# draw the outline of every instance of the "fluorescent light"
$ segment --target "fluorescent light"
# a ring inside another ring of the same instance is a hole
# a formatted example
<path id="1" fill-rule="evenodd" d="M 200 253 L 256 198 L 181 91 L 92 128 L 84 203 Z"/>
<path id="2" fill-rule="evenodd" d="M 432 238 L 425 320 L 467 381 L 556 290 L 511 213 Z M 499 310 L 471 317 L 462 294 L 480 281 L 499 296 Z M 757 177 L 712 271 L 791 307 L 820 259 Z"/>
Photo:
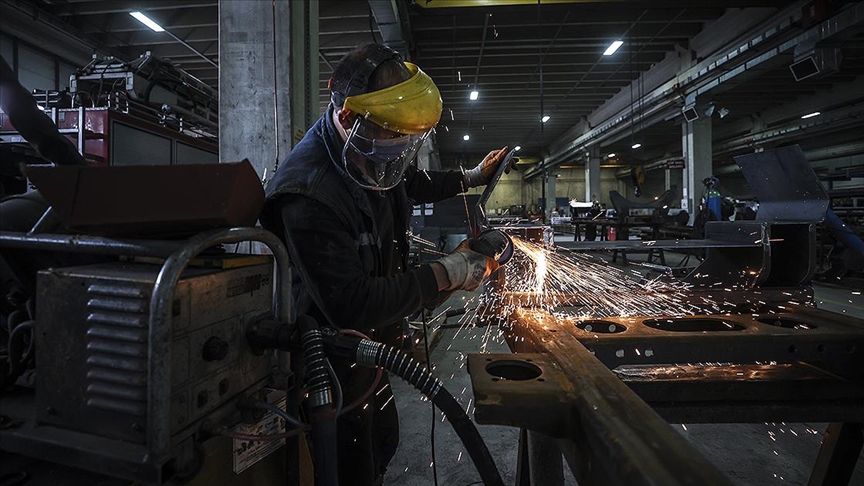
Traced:
<path id="1" fill-rule="evenodd" d="M 821 114 L 821 113 L 817 111 L 818 112 L 813 112 L 803 116 L 800 117 L 803 119 L 805 119 L 817 116 Z"/>
<path id="2" fill-rule="evenodd" d="M 472 100 L 477 100 L 479 96 L 479 92 L 477 90 L 473 90 L 470 92 L 469 99 Z"/>
<path id="3" fill-rule="evenodd" d="M 605 56 L 610 56 L 614 54 L 623 44 L 623 41 L 617 40 L 616 40 L 607 48 L 603 54 Z"/>
<path id="4" fill-rule="evenodd" d="M 464 136 L 463 134 L 463 139 L 464 141 L 468 141 L 470 139 L 470 135 L 469 134 L 465 134 Z"/>
<path id="5" fill-rule="evenodd" d="M 637 149 L 641 147 L 642 146 L 641 143 L 634 143 L 631 148 L 633 149 Z"/>
<path id="6" fill-rule="evenodd" d="M 545 123 L 546 122 L 550 119 L 550 117 L 549 115 L 545 115 L 541 118 L 541 122 Z"/>
<path id="7" fill-rule="evenodd" d="M 514 150 L 517 151 L 521 150 L 521 146 L 520 145 L 516 145 L 518 146 L 515 146 Z"/>
<path id="8" fill-rule="evenodd" d="M 152 30 L 156 32 L 164 32 L 164 28 L 141 12 L 136 11 L 134 12 L 130 12 L 130 15 L 148 27 Z"/>

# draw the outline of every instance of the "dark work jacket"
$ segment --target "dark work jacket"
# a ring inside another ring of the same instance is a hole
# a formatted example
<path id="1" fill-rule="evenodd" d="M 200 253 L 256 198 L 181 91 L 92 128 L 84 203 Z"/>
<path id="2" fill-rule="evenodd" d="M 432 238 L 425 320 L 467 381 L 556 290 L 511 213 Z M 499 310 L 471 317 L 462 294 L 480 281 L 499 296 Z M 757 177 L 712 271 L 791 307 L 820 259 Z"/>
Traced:
<path id="1" fill-rule="evenodd" d="M 381 244 L 367 192 L 356 184 L 342 169 L 342 149 L 344 145 L 332 121 L 331 106 L 285 159 L 265 189 L 267 202 L 260 218 L 263 226 L 285 240 L 293 259 L 304 267 L 295 269 L 292 293 L 295 300 L 295 314 L 307 313 L 338 326 L 368 331 L 398 322 L 438 296 L 437 284 L 430 265 L 408 270 L 408 235 L 412 205 L 437 201 L 454 196 L 462 191 L 462 174 L 457 172 L 422 172 L 412 166 L 407 170 L 403 181 L 392 189 L 394 226 L 397 249 L 394 256 L 382 255 Z M 398 268 L 394 275 L 386 275 L 383 268 Z M 384 258 L 400 258 L 399 262 L 383 262 Z M 322 315 L 319 306 L 326 307 L 326 316 Z"/>

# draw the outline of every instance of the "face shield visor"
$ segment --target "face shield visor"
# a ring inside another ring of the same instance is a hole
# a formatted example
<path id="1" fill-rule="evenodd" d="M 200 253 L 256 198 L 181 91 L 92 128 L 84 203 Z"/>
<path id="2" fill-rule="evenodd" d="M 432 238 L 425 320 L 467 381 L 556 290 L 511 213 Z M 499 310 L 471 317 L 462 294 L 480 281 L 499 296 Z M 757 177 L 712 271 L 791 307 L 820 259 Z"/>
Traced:
<path id="1" fill-rule="evenodd" d="M 374 190 L 387 190 L 397 185 L 409 165 L 439 119 L 442 111 L 442 104 L 439 91 L 432 80 L 414 64 L 404 63 L 411 74 L 409 79 L 388 88 L 345 98 L 343 107 L 358 115 L 343 150 L 343 163 L 346 171 L 362 188 Z"/>
<path id="2" fill-rule="evenodd" d="M 349 135 L 343 151 L 342 157 L 345 171 L 361 188 L 373 190 L 389 190 L 397 185 L 429 134 L 431 130 L 418 134 L 403 134 L 385 129 L 367 119 L 358 117 Z"/>

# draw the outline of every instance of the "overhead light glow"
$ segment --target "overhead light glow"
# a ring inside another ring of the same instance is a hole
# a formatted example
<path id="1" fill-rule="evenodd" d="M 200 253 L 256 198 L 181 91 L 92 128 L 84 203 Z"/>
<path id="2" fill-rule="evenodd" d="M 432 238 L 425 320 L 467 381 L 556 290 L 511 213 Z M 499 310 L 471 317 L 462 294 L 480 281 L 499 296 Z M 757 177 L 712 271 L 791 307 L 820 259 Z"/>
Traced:
<path id="1" fill-rule="evenodd" d="M 614 54 L 623 44 L 623 41 L 620 40 L 616 40 L 607 48 L 603 54 L 605 56 L 610 56 Z"/>
<path id="2" fill-rule="evenodd" d="M 473 101 L 478 99 L 479 95 L 479 93 L 477 90 L 473 90 L 470 92 L 469 99 Z"/>
<path id="3" fill-rule="evenodd" d="M 130 15 L 146 26 L 152 30 L 156 32 L 164 32 L 164 28 L 144 14 L 138 11 L 133 11 L 135 12 L 130 12 Z"/>
<path id="4" fill-rule="evenodd" d="M 817 111 L 818 112 L 813 112 L 800 117 L 803 119 L 805 119 L 817 116 L 821 114 L 821 113 Z"/>
<path id="5" fill-rule="evenodd" d="M 517 151 L 521 150 L 521 146 L 519 145 L 518 145 L 514 147 L 514 150 Z"/>
<path id="6" fill-rule="evenodd" d="M 541 122 L 545 123 L 546 122 L 550 119 L 550 117 L 549 115 L 545 115 L 541 118 Z"/>
<path id="7" fill-rule="evenodd" d="M 611 153 L 606 156 L 609 158 L 613 158 L 617 155 L 615 153 Z"/>
<path id="8" fill-rule="evenodd" d="M 470 139 L 470 135 L 469 134 L 465 134 L 464 136 L 463 134 L 463 139 L 464 141 L 468 141 Z"/>
<path id="9" fill-rule="evenodd" d="M 642 146 L 641 143 L 634 143 L 631 148 L 633 149 L 637 149 L 641 147 Z"/>

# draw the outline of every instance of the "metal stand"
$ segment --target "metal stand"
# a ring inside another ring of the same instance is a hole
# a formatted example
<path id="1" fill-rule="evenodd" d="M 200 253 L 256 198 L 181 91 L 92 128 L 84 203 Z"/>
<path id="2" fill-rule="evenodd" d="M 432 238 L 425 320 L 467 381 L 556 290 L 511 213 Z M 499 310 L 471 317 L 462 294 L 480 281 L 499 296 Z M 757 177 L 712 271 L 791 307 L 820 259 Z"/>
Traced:
<path id="1" fill-rule="evenodd" d="M 851 479 L 864 443 L 864 424 L 858 423 L 831 423 L 826 431 L 821 448 L 807 486 L 851 485 Z"/>

